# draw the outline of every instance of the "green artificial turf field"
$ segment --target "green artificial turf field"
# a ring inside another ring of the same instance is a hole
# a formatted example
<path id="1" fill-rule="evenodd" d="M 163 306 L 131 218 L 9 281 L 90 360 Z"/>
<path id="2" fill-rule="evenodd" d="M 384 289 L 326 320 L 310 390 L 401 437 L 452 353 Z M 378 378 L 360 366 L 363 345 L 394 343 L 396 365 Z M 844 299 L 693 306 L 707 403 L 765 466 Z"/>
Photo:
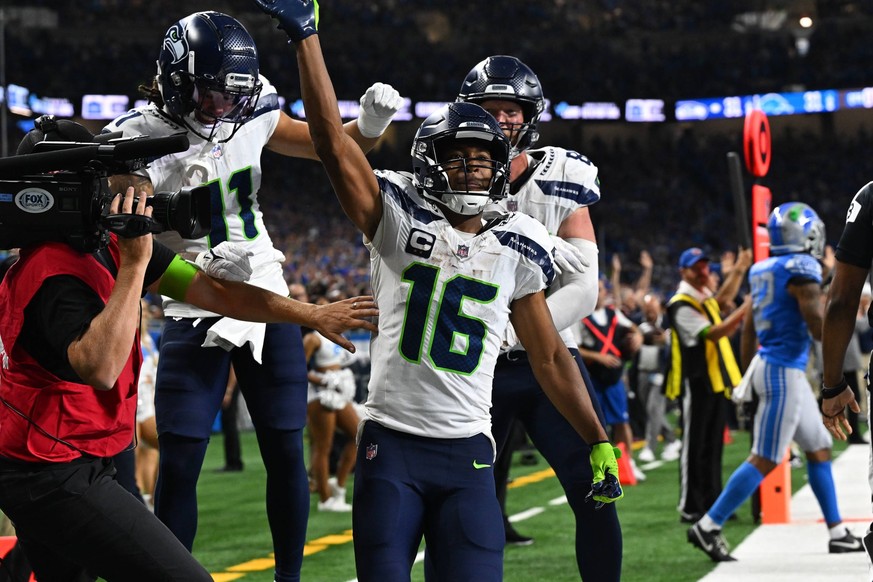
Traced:
<path id="1" fill-rule="evenodd" d="M 253 433 L 243 433 L 245 471 L 240 473 L 215 473 L 222 463 L 221 437 L 217 434 L 209 448 L 199 486 L 200 519 L 194 555 L 213 573 L 215 581 L 272 582 L 271 543 L 263 506 L 264 474 Z M 674 461 L 649 470 L 645 482 L 625 489 L 626 495 L 618 504 L 624 539 L 623 582 L 697 581 L 715 566 L 684 539 L 687 525 L 680 523 L 676 509 L 679 466 Z M 505 558 L 505 580 L 523 582 L 546 580 L 550 582 L 567 582 L 579 579 L 574 556 L 574 522 L 569 506 L 562 500 L 563 492 L 541 457 L 535 465 L 522 465 L 517 454 L 511 473 L 515 480 L 508 496 L 508 510 L 511 515 L 537 508 L 543 511 L 514 524 L 520 532 L 535 538 L 533 546 L 507 548 Z M 310 582 L 345 582 L 355 579 L 351 534 L 351 514 L 320 513 L 314 508 L 317 496 L 313 496 L 307 536 L 308 544 L 303 569 L 303 580 Z M 747 432 L 734 432 L 734 443 L 726 446 L 724 457 L 724 480 L 748 454 L 749 438 Z M 738 520 L 727 523 L 725 534 L 731 545 L 736 546 L 754 527 L 748 502 L 737 512 Z M 795 491 L 806 482 L 805 469 L 792 469 L 792 486 Z M 413 570 L 413 581 L 423 581 L 422 565 L 418 562 Z M 837 442 L 837 451 L 846 446 Z"/>

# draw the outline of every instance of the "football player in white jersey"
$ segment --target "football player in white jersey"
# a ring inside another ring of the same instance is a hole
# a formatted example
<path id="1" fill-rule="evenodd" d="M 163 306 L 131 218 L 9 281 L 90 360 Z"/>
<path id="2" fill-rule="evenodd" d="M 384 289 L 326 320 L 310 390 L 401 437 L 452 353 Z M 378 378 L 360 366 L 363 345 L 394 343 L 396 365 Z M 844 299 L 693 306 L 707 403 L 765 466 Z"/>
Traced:
<path id="1" fill-rule="evenodd" d="M 308 0 L 257 0 L 296 44 L 302 91 L 313 141 L 344 210 L 362 232 L 371 254 L 372 283 L 381 311 L 379 332 L 371 341 L 371 374 L 365 419 L 360 428 L 353 510 L 357 574 L 360 581 L 406 580 L 423 535 L 439 580 L 501 581 L 504 538 L 501 513 L 494 491 L 493 466 L 496 450 L 490 428 L 490 400 L 494 367 L 506 327 L 511 319 L 544 388 L 593 448 L 590 461 L 600 483 L 606 471 L 617 476 L 615 457 L 573 360 L 553 325 L 543 291 L 554 279 L 553 244 L 545 228 L 527 215 L 509 212 L 485 221 L 482 210 L 491 198 L 504 196 L 510 145 L 495 119 L 477 105 L 455 102 L 435 112 L 420 126 L 412 145 L 413 174 L 373 170 L 360 148 L 342 133 L 336 99 L 322 56 L 315 20 L 315 3 Z M 606 493 L 599 486 L 594 498 L 608 503 L 621 495 L 617 487 Z"/>
<path id="2" fill-rule="evenodd" d="M 250 274 L 249 283 L 287 295 L 282 269 L 283 255 L 274 246 L 266 230 L 257 195 L 262 181 L 260 157 L 265 147 L 284 155 L 316 159 L 306 124 L 280 112 L 277 92 L 259 72 L 258 54 L 252 37 L 235 18 L 216 12 L 197 12 L 170 26 L 162 42 L 154 84 L 146 89 L 150 103 L 115 119 L 105 130 L 156 137 L 186 132 L 191 145 L 187 151 L 150 161 L 143 177 L 128 177 L 138 191 L 174 191 L 186 185 L 207 185 L 212 195 L 212 227 L 208 237 L 187 241 L 170 232 L 160 240 L 205 268 L 207 272 L 244 279 Z M 156 407 L 161 453 L 155 512 L 190 550 L 194 542 L 197 520 L 196 485 L 214 419 L 220 407 L 231 361 L 250 411 L 267 473 L 267 512 L 273 539 L 277 582 L 299 580 L 309 503 L 308 481 L 303 460 L 303 430 L 306 416 L 307 370 L 299 327 L 290 325 L 250 325 L 167 299 L 164 305 L 165 318 L 156 390 Z M 395 112 L 386 106 L 373 115 L 373 87 L 358 119 L 344 128 L 365 150 L 373 146 Z M 114 179 L 113 187 L 129 185 Z"/>
<path id="3" fill-rule="evenodd" d="M 558 238 L 557 243 L 575 246 L 587 258 L 588 268 L 581 272 L 564 272 L 549 288 L 547 303 L 555 325 L 583 375 L 600 419 L 604 419 L 574 339 L 573 328 L 594 310 L 598 295 L 598 254 L 594 230 L 588 208 L 600 199 L 598 168 L 586 157 L 574 151 L 551 146 L 531 149 L 538 139 L 537 123 L 546 105 L 538 76 L 524 63 L 514 56 L 496 55 L 481 61 L 468 73 L 461 86 L 457 100 L 478 104 L 495 117 L 512 143 L 508 196 L 495 202 L 501 210 L 523 212 L 535 218 Z M 591 488 L 592 475 L 590 465 L 582 461 L 589 456 L 590 447 L 556 409 L 538 383 L 525 352 L 509 326 L 506 335 L 506 350 L 498 359 L 495 372 L 492 415 L 495 438 L 502 453 L 514 419 L 520 420 L 533 443 L 556 472 L 576 518 L 576 557 L 580 573 L 585 580 L 616 581 L 620 579 L 622 558 L 622 539 L 620 526 L 614 505 L 598 510 L 584 500 Z M 505 491 L 505 477 L 498 478 L 497 486 Z"/>

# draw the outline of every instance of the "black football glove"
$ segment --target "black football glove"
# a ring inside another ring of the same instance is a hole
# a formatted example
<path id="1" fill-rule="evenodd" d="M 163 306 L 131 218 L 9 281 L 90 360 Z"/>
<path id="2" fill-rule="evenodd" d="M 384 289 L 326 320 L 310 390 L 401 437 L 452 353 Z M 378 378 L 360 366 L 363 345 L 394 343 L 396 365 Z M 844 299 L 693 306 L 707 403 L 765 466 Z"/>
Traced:
<path id="1" fill-rule="evenodd" d="M 286 32 L 291 42 L 296 43 L 318 32 L 319 9 L 317 0 L 253 0 L 259 8 L 278 22 L 278 28 Z"/>

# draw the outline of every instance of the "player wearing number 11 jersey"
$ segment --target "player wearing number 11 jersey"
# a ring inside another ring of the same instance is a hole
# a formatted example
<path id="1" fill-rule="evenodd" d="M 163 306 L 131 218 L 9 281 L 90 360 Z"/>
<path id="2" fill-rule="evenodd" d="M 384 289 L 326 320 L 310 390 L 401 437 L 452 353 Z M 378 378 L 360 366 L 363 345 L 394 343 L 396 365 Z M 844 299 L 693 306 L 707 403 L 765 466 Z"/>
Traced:
<path id="1" fill-rule="evenodd" d="M 306 124 L 281 112 L 276 91 L 260 73 L 257 50 L 251 36 L 235 18 L 217 12 L 196 12 L 168 28 L 159 54 L 154 84 L 144 88 L 151 103 L 122 115 L 107 126 L 106 131 L 154 137 L 186 133 L 191 144 L 187 151 L 151 161 L 144 173 L 145 183 L 131 180 L 138 190 L 173 191 L 188 185 L 208 185 L 212 198 L 211 232 L 203 239 L 187 241 L 170 232 L 160 240 L 189 259 L 210 251 L 227 240 L 249 252 L 252 271 L 250 283 L 286 295 L 288 290 L 282 274 L 282 253 L 275 249 L 266 230 L 257 196 L 262 179 L 260 157 L 264 147 L 286 156 L 316 158 Z M 161 456 L 155 506 L 156 514 L 188 548 L 192 548 L 197 522 L 196 486 L 214 419 L 221 405 L 231 361 L 251 414 L 267 473 L 267 509 L 276 561 L 275 581 L 299 581 L 309 504 L 308 481 L 304 464 L 302 433 L 306 418 L 307 371 L 299 326 L 284 324 L 247 324 L 167 300 L 156 389 L 156 417 L 160 438 Z M 395 110 L 382 108 L 379 115 L 372 115 L 373 86 L 359 118 L 342 129 L 368 150 L 388 125 Z"/>

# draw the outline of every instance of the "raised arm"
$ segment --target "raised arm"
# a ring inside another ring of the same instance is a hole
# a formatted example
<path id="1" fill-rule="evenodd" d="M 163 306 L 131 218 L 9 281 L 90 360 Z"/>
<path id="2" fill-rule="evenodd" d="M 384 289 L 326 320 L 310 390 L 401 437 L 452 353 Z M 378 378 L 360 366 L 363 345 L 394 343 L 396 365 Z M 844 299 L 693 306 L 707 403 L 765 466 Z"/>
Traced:
<path id="1" fill-rule="evenodd" d="M 393 116 L 402 104 L 403 101 L 389 100 L 391 96 L 385 94 L 382 88 L 389 86 L 377 83 L 368 89 L 360 99 L 361 107 L 358 119 L 343 124 L 343 131 L 358 144 L 362 151 L 369 152 L 379 140 L 382 134 L 390 123 Z M 276 129 L 267 144 L 267 148 L 285 156 L 313 159 L 319 159 L 313 145 L 307 123 L 294 119 L 282 112 Z"/>
<path id="2" fill-rule="evenodd" d="M 323 60 L 318 35 L 313 35 L 297 44 L 298 65 L 300 70 L 301 91 L 308 114 L 310 134 L 317 153 L 323 164 L 341 204 L 347 215 L 370 240 L 374 237 L 382 215 L 382 201 L 377 180 L 368 161 L 360 147 L 341 130 L 340 119 L 334 89 Z"/>
<path id="3" fill-rule="evenodd" d="M 640 252 L 639 262 L 641 269 L 641 273 L 636 283 L 634 291 L 638 304 L 642 304 L 644 297 L 649 292 L 651 284 L 654 263 L 652 257 L 646 249 Z"/>
<path id="4" fill-rule="evenodd" d="M 722 309 L 726 309 L 735 298 L 744 279 L 745 275 L 752 263 L 752 250 L 741 248 L 732 267 L 725 277 L 722 284 L 714 296 Z"/>
<path id="5" fill-rule="evenodd" d="M 343 129 L 333 86 L 324 62 L 317 30 L 317 3 L 313 0 L 255 0 L 256 4 L 266 13 L 277 20 L 279 28 L 285 31 L 296 48 L 302 94 L 307 114 L 309 132 L 316 152 L 323 163 L 333 187 L 346 214 L 364 234 L 368 239 L 374 237 L 382 216 L 382 201 L 378 183 L 370 165 L 361 148 Z"/>

